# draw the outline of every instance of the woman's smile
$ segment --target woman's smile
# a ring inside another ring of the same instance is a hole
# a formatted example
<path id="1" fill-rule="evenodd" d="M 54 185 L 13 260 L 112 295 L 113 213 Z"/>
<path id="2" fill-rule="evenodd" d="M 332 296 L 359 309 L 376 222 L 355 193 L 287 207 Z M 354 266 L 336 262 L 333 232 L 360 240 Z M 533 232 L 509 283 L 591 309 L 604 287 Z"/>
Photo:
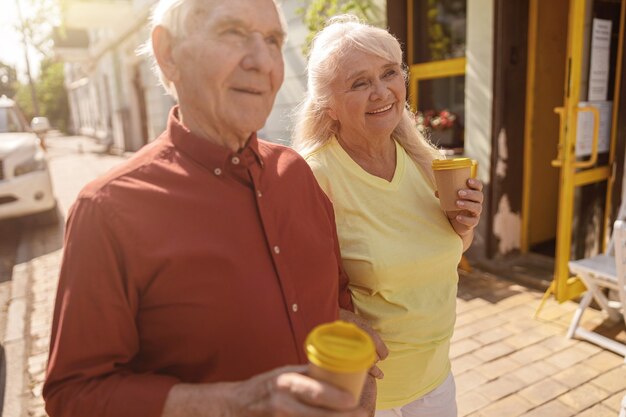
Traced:
<path id="1" fill-rule="evenodd" d="M 390 110 L 391 110 L 394 104 L 394 103 L 388 105 L 374 110 L 369 112 L 366 112 L 366 114 L 371 115 L 375 115 L 388 112 Z"/>

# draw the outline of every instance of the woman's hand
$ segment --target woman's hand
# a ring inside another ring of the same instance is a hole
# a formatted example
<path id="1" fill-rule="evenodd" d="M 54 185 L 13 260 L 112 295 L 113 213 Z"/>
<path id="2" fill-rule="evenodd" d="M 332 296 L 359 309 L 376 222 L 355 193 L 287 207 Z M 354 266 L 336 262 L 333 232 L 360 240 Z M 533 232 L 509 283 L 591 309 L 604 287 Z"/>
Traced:
<path id="1" fill-rule="evenodd" d="M 384 360 L 389 354 L 387 347 L 380 336 L 369 324 L 366 320 L 352 312 L 344 309 L 340 309 L 340 319 L 355 324 L 370 335 L 374 343 L 377 355 L 377 361 Z M 382 370 L 375 365 L 368 371 L 371 376 L 377 379 L 382 379 L 384 376 Z"/>
<path id="2" fill-rule="evenodd" d="M 468 189 L 463 189 L 458 191 L 459 199 L 455 202 L 460 211 L 447 212 L 451 224 L 456 232 L 463 240 L 465 250 L 469 247 L 473 238 L 473 229 L 478 225 L 482 211 L 482 207 L 484 199 L 482 182 L 474 178 L 467 179 Z"/>

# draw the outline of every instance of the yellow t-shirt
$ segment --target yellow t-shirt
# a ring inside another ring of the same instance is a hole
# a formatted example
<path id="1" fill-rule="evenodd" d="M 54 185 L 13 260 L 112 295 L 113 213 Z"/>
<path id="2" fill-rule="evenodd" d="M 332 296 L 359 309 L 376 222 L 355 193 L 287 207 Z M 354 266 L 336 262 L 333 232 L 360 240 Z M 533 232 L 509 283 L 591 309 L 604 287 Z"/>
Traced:
<path id="1" fill-rule="evenodd" d="M 397 165 L 391 182 L 367 173 L 346 153 L 334 138 L 319 150 L 304 156 L 321 186 L 333 202 L 343 263 L 350 279 L 350 287 L 356 312 L 367 320 L 382 337 L 390 351 L 388 358 L 378 364 L 386 376 L 378 382 L 377 410 L 402 406 L 428 393 L 444 381 L 450 371 L 449 346 L 454 326 L 458 278 L 457 267 L 462 254 L 462 241 L 455 232 L 441 209 L 430 182 L 401 146 L 396 143 Z"/>

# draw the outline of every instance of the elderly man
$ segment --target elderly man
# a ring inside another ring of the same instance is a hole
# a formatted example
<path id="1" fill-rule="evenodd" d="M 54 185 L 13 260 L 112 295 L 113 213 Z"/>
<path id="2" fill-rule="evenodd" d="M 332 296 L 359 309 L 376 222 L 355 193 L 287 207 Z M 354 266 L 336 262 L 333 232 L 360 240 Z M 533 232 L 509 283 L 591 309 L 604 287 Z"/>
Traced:
<path id="1" fill-rule="evenodd" d="M 284 20 L 273 0 L 162 0 L 154 12 L 151 45 L 163 83 L 179 100 L 170 114 L 166 131 L 122 166 L 86 186 L 69 214 L 64 255 L 54 317 L 50 357 L 44 395 L 50 417 L 263 416 L 361 416 L 364 412 L 347 393 L 305 376 L 304 338 L 315 325 L 337 319 L 340 307 L 351 309 L 346 280 L 341 271 L 332 207 L 303 160 L 290 149 L 258 140 L 254 132 L 263 127 L 283 78 L 282 46 L 285 34 Z"/>

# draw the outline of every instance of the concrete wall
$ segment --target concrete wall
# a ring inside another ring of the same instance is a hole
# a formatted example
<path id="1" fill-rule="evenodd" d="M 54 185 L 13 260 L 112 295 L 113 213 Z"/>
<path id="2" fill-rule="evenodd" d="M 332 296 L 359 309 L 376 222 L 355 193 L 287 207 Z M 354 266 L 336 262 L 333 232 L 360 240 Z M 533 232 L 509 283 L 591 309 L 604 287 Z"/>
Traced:
<path id="1" fill-rule="evenodd" d="M 291 140 L 291 115 L 296 106 L 304 97 L 306 90 L 306 60 L 300 49 L 305 40 L 308 32 L 303 23 L 301 17 L 296 14 L 296 9 L 301 6 L 300 2 L 293 0 L 282 1 L 282 5 L 288 24 L 288 38 L 284 49 L 285 77 L 283 84 L 277 95 L 273 109 L 264 128 L 260 132 L 261 137 L 278 143 L 289 144 Z"/>
<path id="2" fill-rule="evenodd" d="M 467 0 L 467 32 L 466 55 L 467 61 L 465 81 L 465 155 L 478 161 L 478 177 L 485 186 L 485 196 L 489 195 L 492 147 L 493 70 L 494 54 L 494 0 Z M 476 231 L 473 245 L 470 250 L 470 257 L 482 257 L 486 255 L 489 211 L 484 209 L 481 221 Z"/>
<path id="3" fill-rule="evenodd" d="M 70 95 L 74 127 L 77 133 L 93 136 L 120 151 L 134 151 L 140 148 L 149 134 L 161 129 L 165 122 L 159 122 L 155 129 L 147 123 L 147 134 L 143 134 L 140 102 L 154 99 L 169 107 L 171 100 L 154 94 L 150 89 L 156 84 L 156 80 L 146 68 L 147 62 L 135 55 L 136 48 L 147 39 L 146 20 L 148 9 L 157 0 L 132 0 L 132 6 L 136 13 L 120 22 L 107 20 L 102 21 L 100 26 L 88 27 L 90 40 L 88 59 L 81 61 L 71 61 L 67 63 L 66 82 Z M 158 109 L 157 113 L 162 115 L 159 104 L 145 111 L 149 117 L 149 110 Z M 137 84 L 143 89 L 143 94 L 139 97 Z M 136 73 L 140 74 L 138 82 Z M 145 117 L 151 120 L 156 118 Z"/>
<path id="4" fill-rule="evenodd" d="M 493 89 L 493 64 L 494 56 L 493 52 L 494 38 L 494 9 L 493 0 L 467 0 L 467 35 L 466 54 L 467 60 L 465 84 L 465 107 L 466 115 L 465 154 L 479 162 L 479 170 L 478 177 L 483 183 L 488 184 L 490 178 L 491 162 L 491 144 Z"/>

